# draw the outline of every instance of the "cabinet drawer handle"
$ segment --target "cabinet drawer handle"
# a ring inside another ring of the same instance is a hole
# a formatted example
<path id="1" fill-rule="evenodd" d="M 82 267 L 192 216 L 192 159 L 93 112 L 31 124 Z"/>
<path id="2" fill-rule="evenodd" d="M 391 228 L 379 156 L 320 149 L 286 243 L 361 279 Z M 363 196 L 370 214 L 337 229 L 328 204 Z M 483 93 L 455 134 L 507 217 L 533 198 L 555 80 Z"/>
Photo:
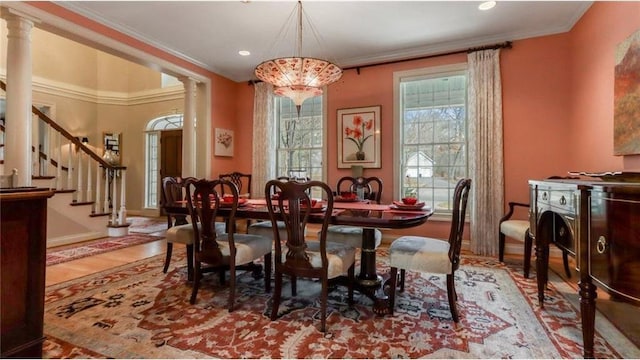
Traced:
<path id="1" fill-rule="evenodd" d="M 547 198 L 547 193 L 545 192 L 542 193 L 542 198 L 543 200 L 547 200 L 548 196 Z"/>
<path id="2" fill-rule="evenodd" d="M 566 205 L 566 199 L 564 195 L 563 194 L 559 200 L 560 205 Z"/>
<path id="3" fill-rule="evenodd" d="M 599 254 L 603 254 L 607 249 L 607 241 L 605 237 L 601 235 L 598 240 L 596 245 L 596 249 Z"/>

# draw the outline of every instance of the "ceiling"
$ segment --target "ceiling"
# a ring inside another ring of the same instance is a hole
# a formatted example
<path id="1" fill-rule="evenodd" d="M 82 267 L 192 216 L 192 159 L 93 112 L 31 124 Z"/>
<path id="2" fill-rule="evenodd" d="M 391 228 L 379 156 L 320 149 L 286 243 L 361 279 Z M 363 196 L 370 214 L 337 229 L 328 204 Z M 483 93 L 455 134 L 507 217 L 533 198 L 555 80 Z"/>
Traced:
<path id="1" fill-rule="evenodd" d="M 486 11 L 478 10 L 478 1 L 306 1 L 302 4 L 304 12 L 302 56 L 318 57 L 332 61 L 343 67 L 348 67 L 418 57 L 508 41 L 569 31 L 593 2 L 575 1 L 499 1 L 493 9 Z M 256 78 L 253 72 L 254 67 L 266 59 L 295 55 L 297 17 L 295 11 L 297 3 L 290 1 L 238 1 L 61 1 L 56 3 L 62 6 L 189 61 L 234 81 L 248 81 Z M 248 50 L 252 55 L 243 57 L 237 53 L 241 50 Z"/>

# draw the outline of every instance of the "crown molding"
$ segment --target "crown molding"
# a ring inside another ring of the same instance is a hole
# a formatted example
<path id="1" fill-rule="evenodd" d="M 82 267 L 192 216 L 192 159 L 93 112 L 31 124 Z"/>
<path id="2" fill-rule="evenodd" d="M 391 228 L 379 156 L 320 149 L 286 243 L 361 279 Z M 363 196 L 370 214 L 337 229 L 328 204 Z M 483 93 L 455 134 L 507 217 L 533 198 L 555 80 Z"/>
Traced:
<path id="1" fill-rule="evenodd" d="M 130 93 L 126 92 L 106 91 L 97 90 L 57 81 L 36 76 L 32 76 L 32 83 L 33 91 L 49 95 L 59 96 L 71 99 L 105 105 L 117 105 L 124 106 L 139 105 L 172 100 L 179 100 L 184 98 L 184 90 L 182 85 L 176 85 L 165 88 L 154 89 L 135 92 Z M 0 79 L 6 82 L 6 69 L 0 69 Z"/>

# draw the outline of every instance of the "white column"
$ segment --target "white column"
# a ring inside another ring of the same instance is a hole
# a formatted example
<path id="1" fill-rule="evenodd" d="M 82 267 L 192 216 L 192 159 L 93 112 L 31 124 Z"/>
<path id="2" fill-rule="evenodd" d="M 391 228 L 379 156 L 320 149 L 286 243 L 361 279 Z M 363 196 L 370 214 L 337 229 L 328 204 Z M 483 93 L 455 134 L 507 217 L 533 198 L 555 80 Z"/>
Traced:
<path id="1" fill-rule="evenodd" d="M 187 77 L 183 77 L 179 80 L 184 84 L 185 92 L 184 100 L 185 102 L 184 106 L 182 148 L 182 176 L 185 177 L 196 176 L 195 167 L 195 132 L 196 98 L 196 85 L 195 80 Z"/>
<path id="2" fill-rule="evenodd" d="M 6 78 L 7 87 L 6 96 L 5 149 L 4 153 L 5 159 L 4 169 L 9 174 L 13 168 L 18 170 L 18 186 L 31 186 L 32 178 L 31 156 L 32 118 L 31 114 L 32 98 L 32 60 L 30 36 L 34 22 L 17 14 L 14 10 L 5 8 L 2 11 L 2 16 L 6 20 L 8 32 Z"/>

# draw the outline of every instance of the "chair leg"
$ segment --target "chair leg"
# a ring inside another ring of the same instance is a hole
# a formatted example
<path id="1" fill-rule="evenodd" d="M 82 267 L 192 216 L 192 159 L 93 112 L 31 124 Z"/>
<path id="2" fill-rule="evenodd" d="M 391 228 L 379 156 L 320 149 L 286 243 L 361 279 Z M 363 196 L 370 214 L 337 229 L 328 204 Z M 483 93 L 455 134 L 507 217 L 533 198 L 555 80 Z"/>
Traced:
<path id="1" fill-rule="evenodd" d="M 194 247 L 191 243 L 191 245 L 186 245 L 187 264 L 188 280 L 189 281 L 193 281 L 194 275 L 193 276 L 194 270 Z"/>
<path id="2" fill-rule="evenodd" d="M 567 278 L 571 278 L 572 274 L 569 266 L 568 253 L 567 251 L 563 251 L 563 259 L 564 269 L 567 276 Z"/>
<path id="3" fill-rule="evenodd" d="M 450 309 L 454 322 L 457 323 L 459 322 L 459 316 L 457 310 L 456 303 L 456 299 L 457 295 L 455 289 L 454 278 L 454 274 L 447 274 L 447 288 L 448 298 Z"/>
<path id="4" fill-rule="evenodd" d="M 405 282 L 405 277 L 406 271 L 405 269 L 401 269 L 400 272 L 400 292 L 404 292 Z"/>
<path id="5" fill-rule="evenodd" d="M 275 280 L 274 284 L 275 286 L 274 293 L 272 297 L 272 306 L 271 319 L 272 321 L 277 319 L 278 311 L 281 297 L 282 283 L 282 273 L 276 269 L 275 274 Z"/>
<path id="6" fill-rule="evenodd" d="M 529 278 L 531 263 L 531 258 L 533 241 L 532 238 L 528 232 L 525 237 L 524 248 L 524 276 L 525 278 Z"/>
<path id="7" fill-rule="evenodd" d="M 322 285 L 321 294 L 321 324 L 320 331 L 323 333 L 327 332 L 326 331 L 326 324 L 327 310 L 328 288 L 328 279 L 326 278 L 322 278 L 321 281 Z"/>
<path id="8" fill-rule="evenodd" d="M 163 271 L 163 273 L 167 273 L 170 263 L 172 254 L 173 243 L 171 242 L 167 242 L 166 254 L 164 266 Z"/>
<path id="9" fill-rule="evenodd" d="M 504 261 L 504 256 L 505 240 L 505 236 L 503 233 L 499 232 L 499 261 L 502 262 Z"/>
<path id="10" fill-rule="evenodd" d="M 391 267 L 390 271 L 389 286 L 389 315 L 393 315 L 394 310 L 395 306 L 395 296 L 398 276 L 397 271 L 398 269 L 395 267 Z"/>
<path id="11" fill-rule="evenodd" d="M 269 293 L 271 290 L 271 275 L 272 259 L 272 255 L 270 251 L 268 254 L 265 254 L 264 259 L 264 274 L 265 288 L 265 292 Z"/>
<path id="12" fill-rule="evenodd" d="M 229 280 L 230 286 L 228 304 L 228 311 L 231 312 L 233 311 L 235 298 L 236 273 L 235 265 L 233 260 L 231 260 L 230 269 L 229 268 L 230 278 Z"/>
<path id="13" fill-rule="evenodd" d="M 199 263 L 194 266 L 194 277 L 192 291 L 190 302 L 191 304 L 195 304 L 196 299 L 199 287 L 200 280 L 201 276 L 200 271 L 200 265 Z"/>

